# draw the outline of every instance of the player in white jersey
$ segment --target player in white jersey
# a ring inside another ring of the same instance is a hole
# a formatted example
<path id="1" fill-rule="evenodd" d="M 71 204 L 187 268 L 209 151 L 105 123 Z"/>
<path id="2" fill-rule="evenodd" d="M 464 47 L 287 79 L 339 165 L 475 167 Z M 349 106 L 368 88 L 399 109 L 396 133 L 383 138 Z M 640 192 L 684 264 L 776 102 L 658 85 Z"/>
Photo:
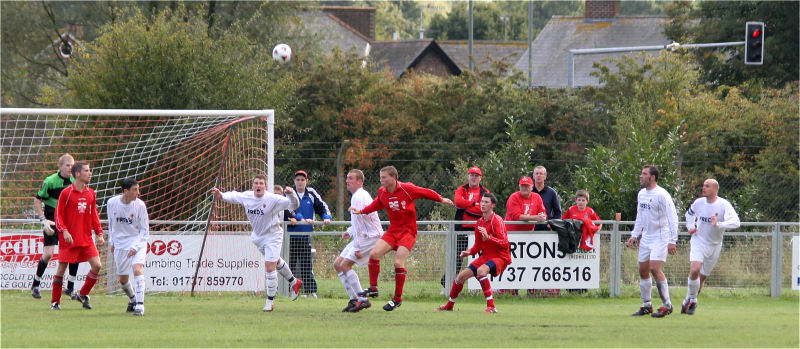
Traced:
<path id="1" fill-rule="evenodd" d="M 123 290 L 129 299 L 126 312 L 133 312 L 133 316 L 144 316 L 144 308 L 145 282 L 143 271 L 146 257 L 149 234 L 149 221 L 147 209 L 145 203 L 139 198 L 140 188 L 137 181 L 132 178 L 127 178 L 121 181 L 122 194 L 112 197 L 107 203 L 107 213 L 109 229 L 109 242 L 116 266 L 116 272 Z M 129 280 L 130 273 L 134 274 L 135 292 Z"/>
<path id="2" fill-rule="evenodd" d="M 277 292 L 278 281 L 276 274 L 280 273 L 291 285 L 291 300 L 297 300 L 298 291 L 303 282 L 299 279 L 295 278 L 288 265 L 280 256 L 284 233 L 281 227 L 280 213 L 287 209 L 295 209 L 300 205 L 292 187 L 287 187 L 284 192 L 286 196 L 277 195 L 267 191 L 267 180 L 265 175 L 256 175 L 253 179 L 252 190 L 243 192 L 230 191 L 223 193 L 217 188 L 212 188 L 212 193 L 216 199 L 244 206 L 246 214 L 253 230 L 250 239 L 264 256 L 267 282 L 267 298 L 263 311 L 269 312 L 274 309 L 274 298 Z"/>
<path id="3" fill-rule="evenodd" d="M 350 299 L 343 312 L 356 312 L 370 307 L 371 303 L 367 298 L 358 295 L 363 292 L 358 275 L 352 268 L 354 264 L 363 267 L 368 261 L 370 252 L 383 233 L 377 211 L 366 215 L 351 214 L 351 225 L 341 237 L 346 238 L 354 238 L 343 250 L 334 263 L 334 267 Z M 347 188 L 352 194 L 350 207 L 362 209 L 371 203 L 373 199 L 369 193 L 363 188 L 364 176 L 363 172 L 357 169 L 353 169 L 347 174 L 346 181 Z"/>
<path id="4" fill-rule="evenodd" d="M 687 286 L 687 294 L 682 304 L 681 313 L 693 315 L 697 305 L 697 297 L 705 281 L 710 274 L 717 262 L 722 248 L 723 234 L 726 229 L 737 229 L 740 225 L 740 218 L 728 200 L 718 196 L 719 184 L 715 179 L 708 179 L 703 182 L 702 197 L 695 200 L 685 214 L 687 230 L 691 236 L 690 243 L 690 271 Z"/>
<path id="5" fill-rule="evenodd" d="M 637 203 L 637 212 L 635 225 L 627 242 L 628 247 L 633 248 L 635 243 L 639 240 L 639 255 L 640 291 L 643 304 L 638 311 L 631 315 L 638 316 L 650 314 L 654 317 L 663 317 L 671 313 L 673 309 L 670 298 L 667 279 L 662 269 L 668 254 L 675 254 L 678 234 L 678 219 L 674 203 L 670 194 L 657 184 L 658 176 L 658 170 L 653 166 L 645 166 L 640 175 L 640 184 L 644 187 L 638 192 Z M 651 273 L 654 278 L 662 301 L 662 305 L 657 312 L 653 312 L 651 300 L 652 279 L 650 277 Z"/>

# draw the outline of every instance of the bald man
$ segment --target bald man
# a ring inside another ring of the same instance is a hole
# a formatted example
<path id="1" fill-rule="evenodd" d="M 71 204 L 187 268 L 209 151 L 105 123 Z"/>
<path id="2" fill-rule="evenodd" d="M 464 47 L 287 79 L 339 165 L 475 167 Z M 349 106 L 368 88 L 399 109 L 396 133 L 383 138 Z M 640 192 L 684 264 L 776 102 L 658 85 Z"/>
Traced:
<path id="1" fill-rule="evenodd" d="M 697 304 L 697 297 L 705 281 L 717 262 L 722 248 L 723 234 L 726 229 L 737 229 L 740 225 L 740 218 L 728 200 L 718 196 L 719 184 L 715 179 L 708 179 L 703 182 L 702 197 L 695 200 L 685 214 L 687 230 L 691 236 L 690 243 L 690 271 L 688 279 L 686 299 L 682 303 L 681 314 L 694 315 Z"/>

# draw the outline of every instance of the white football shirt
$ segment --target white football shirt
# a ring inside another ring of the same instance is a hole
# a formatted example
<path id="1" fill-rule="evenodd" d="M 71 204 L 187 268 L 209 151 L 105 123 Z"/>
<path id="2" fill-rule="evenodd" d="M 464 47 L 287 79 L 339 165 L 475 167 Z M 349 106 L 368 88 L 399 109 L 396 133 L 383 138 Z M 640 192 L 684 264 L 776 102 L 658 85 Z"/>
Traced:
<path id="1" fill-rule="evenodd" d="M 637 238 L 641 236 L 641 242 L 646 243 L 659 241 L 674 244 L 677 242 L 678 232 L 678 219 L 674 203 L 670 194 L 663 187 L 657 186 L 651 190 L 643 188 L 639 191 L 637 198 L 637 212 L 635 224 L 631 235 Z"/>
<path id="2" fill-rule="evenodd" d="M 256 242 L 267 236 L 276 234 L 282 237 L 283 233 L 281 226 L 282 219 L 280 217 L 280 213 L 287 209 L 296 209 L 298 206 L 290 207 L 293 203 L 289 198 L 271 193 L 267 192 L 261 197 L 256 197 L 253 191 L 238 192 L 234 191 L 222 193 L 222 199 L 226 202 L 243 205 L 247 216 L 253 230 L 251 237 L 251 241 Z"/>
<path id="3" fill-rule="evenodd" d="M 697 228 L 697 232 L 692 235 L 692 242 L 697 242 L 715 245 L 722 243 L 723 238 L 723 234 L 726 229 L 734 229 L 740 227 L 740 220 L 738 215 L 729 201 L 719 196 L 713 203 L 709 203 L 706 197 L 702 197 L 695 200 L 685 214 L 687 229 Z M 717 227 L 712 226 L 710 218 L 716 214 L 717 223 Z"/>
<path id="4" fill-rule="evenodd" d="M 108 200 L 106 207 L 109 227 L 109 244 L 116 249 L 129 250 L 132 248 L 138 251 L 147 248 L 147 243 L 149 236 L 149 218 L 145 203 L 140 199 L 136 199 L 125 205 L 121 199 L 122 195 L 117 195 Z"/>
<path id="5" fill-rule="evenodd" d="M 384 232 L 380 223 L 380 220 L 377 212 L 373 212 L 368 214 L 351 214 L 351 226 L 346 230 L 353 238 L 353 242 L 357 251 L 364 251 L 373 247 L 375 242 Z M 351 202 L 351 206 L 360 210 L 372 203 L 373 199 L 369 193 L 361 187 L 352 195 Z"/>

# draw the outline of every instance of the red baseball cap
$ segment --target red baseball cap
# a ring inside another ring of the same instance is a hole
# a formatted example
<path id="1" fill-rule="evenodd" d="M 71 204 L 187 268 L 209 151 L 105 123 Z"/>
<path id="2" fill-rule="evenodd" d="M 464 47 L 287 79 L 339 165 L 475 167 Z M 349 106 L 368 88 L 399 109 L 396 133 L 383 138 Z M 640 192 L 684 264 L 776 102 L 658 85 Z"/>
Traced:
<path id="1" fill-rule="evenodd" d="M 476 167 L 471 167 L 468 172 L 468 174 L 476 174 L 480 176 L 482 176 L 482 172 L 481 172 L 480 168 Z"/>
<path id="2" fill-rule="evenodd" d="M 526 176 L 524 177 L 522 177 L 519 181 L 519 185 L 533 185 L 533 182 L 531 178 Z"/>
<path id="3" fill-rule="evenodd" d="M 304 171 L 303 170 L 299 170 L 297 171 L 296 171 L 294 175 L 295 177 L 299 175 L 301 175 L 307 178 L 308 178 L 308 174 Z"/>

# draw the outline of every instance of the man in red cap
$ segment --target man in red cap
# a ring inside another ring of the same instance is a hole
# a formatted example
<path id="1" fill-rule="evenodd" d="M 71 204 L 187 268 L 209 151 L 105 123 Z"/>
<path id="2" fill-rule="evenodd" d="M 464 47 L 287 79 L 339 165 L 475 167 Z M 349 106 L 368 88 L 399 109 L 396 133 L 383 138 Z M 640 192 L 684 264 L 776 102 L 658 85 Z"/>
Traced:
<path id="1" fill-rule="evenodd" d="M 526 221 L 545 222 L 547 219 L 545 207 L 541 198 L 538 194 L 532 192 L 533 182 L 531 178 L 526 176 L 521 178 L 519 182 L 519 191 L 511 194 L 506 203 L 506 215 L 504 219 L 507 221 Z M 534 225 L 508 225 L 508 231 L 533 231 Z"/>
<path id="2" fill-rule="evenodd" d="M 480 204 L 481 199 L 484 194 L 490 193 L 490 190 L 481 185 L 482 173 L 480 167 L 471 167 L 468 171 L 468 181 L 463 185 L 458 187 L 455 191 L 454 198 L 454 202 L 456 209 L 456 214 L 454 220 L 474 222 L 478 220 L 482 215 Z M 468 234 L 458 234 L 456 237 L 456 251 L 465 251 L 468 247 Z M 475 224 L 460 224 L 455 226 L 455 231 L 464 231 L 473 232 L 475 228 Z M 460 270 L 462 265 L 462 258 L 456 255 L 456 272 Z M 445 276 L 443 274 L 440 285 L 445 286 Z"/>

